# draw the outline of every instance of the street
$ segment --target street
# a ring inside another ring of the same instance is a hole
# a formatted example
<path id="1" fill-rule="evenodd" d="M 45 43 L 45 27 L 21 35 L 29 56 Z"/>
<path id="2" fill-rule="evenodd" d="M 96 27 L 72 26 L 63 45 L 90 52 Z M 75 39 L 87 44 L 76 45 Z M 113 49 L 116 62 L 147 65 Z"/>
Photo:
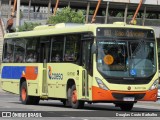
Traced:
<path id="1" fill-rule="evenodd" d="M 158 119 L 160 116 L 160 103 L 159 101 L 154 103 L 148 102 L 139 102 L 134 106 L 133 110 L 129 112 L 121 111 L 120 108 L 116 108 L 113 104 L 109 103 L 103 103 L 91 104 L 91 105 L 86 103 L 84 109 L 76 109 L 68 108 L 64 107 L 62 103 L 56 100 L 52 100 L 44 101 L 41 100 L 39 105 L 23 105 L 19 100 L 19 96 L 17 95 L 12 94 L 4 92 L 0 89 L 0 113 L 2 117 L 2 112 L 13 112 L 12 117 L 14 117 L 14 119 L 23 119 L 19 117 L 29 117 L 33 119 L 32 117 L 39 117 L 35 119 L 43 119 L 45 118 L 50 119 L 54 119 L 59 120 L 63 119 L 67 120 L 71 119 L 86 120 L 94 120 L 99 119 L 103 120 L 110 119 L 113 117 L 117 119 L 124 119 L 126 116 L 126 119 L 132 119 L 135 117 L 143 119 L 148 119 L 146 118 L 154 117 L 154 119 Z M 5 117 L 5 119 L 10 119 L 12 118 Z M 36 113 L 36 116 L 35 114 L 33 115 L 32 113 Z M 3 114 L 3 118 L 4 120 L 4 116 Z"/>

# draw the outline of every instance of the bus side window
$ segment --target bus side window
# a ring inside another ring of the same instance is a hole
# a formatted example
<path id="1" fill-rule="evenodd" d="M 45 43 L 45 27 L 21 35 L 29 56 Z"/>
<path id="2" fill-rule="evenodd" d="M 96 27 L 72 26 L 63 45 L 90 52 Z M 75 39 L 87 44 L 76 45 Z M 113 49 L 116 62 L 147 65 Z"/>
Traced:
<path id="1" fill-rule="evenodd" d="M 25 54 L 26 43 L 25 39 L 17 39 L 13 40 L 15 41 L 14 56 L 14 62 L 19 63 L 25 62 L 24 58 Z"/>
<path id="2" fill-rule="evenodd" d="M 63 59 L 64 43 L 64 36 L 55 36 L 52 38 L 52 42 L 51 55 L 51 62 L 61 62 Z"/>
<path id="3" fill-rule="evenodd" d="M 35 61 L 34 58 L 33 53 L 29 53 L 28 55 L 27 53 L 26 62 L 34 62 Z"/>
<path id="4" fill-rule="evenodd" d="M 12 39 L 5 39 L 4 42 L 3 55 L 3 62 L 10 63 L 8 62 L 13 62 L 13 56 L 14 44 Z"/>
<path id="5" fill-rule="evenodd" d="M 71 35 L 67 35 L 66 38 L 65 52 L 64 57 L 64 61 L 73 61 L 73 62 L 78 60 L 79 54 L 80 45 L 79 47 L 80 44 L 78 44 L 80 40 L 81 36 L 80 38 L 80 34 L 73 34 Z"/>
<path id="6" fill-rule="evenodd" d="M 29 63 L 37 62 L 37 38 L 34 38 L 30 39 L 26 39 L 26 55 L 25 60 L 28 64 Z"/>
<path id="7" fill-rule="evenodd" d="M 11 53 L 7 53 L 7 54 L 3 60 L 3 62 L 9 63 L 7 62 L 13 62 L 13 54 Z"/>

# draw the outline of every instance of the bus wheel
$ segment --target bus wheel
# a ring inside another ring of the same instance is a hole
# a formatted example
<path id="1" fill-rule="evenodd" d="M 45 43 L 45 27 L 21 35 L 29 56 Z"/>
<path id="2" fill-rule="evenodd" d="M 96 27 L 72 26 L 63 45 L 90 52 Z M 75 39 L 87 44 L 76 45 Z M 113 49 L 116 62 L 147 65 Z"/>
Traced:
<path id="1" fill-rule="evenodd" d="M 30 104 L 37 105 L 38 105 L 40 100 L 40 98 L 36 96 L 29 96 L 33 98 L 30 99 L 32 99 L 32 103 Z"/>
<path id="2" fill-rule="evenodd" d="M 27 83 L 25 82 L 23 82 L 20 88 L 20 99 L 23 105 L 24 104 L 34 104 L 35 105 L 39 103 L 40 98 L 35 96 L 28 96 L 27 87 Z"/>
<path id="3" fill-rule="evenodd" d="M 63 101 L 63 105 L 67 107 L 71 107 L 71 88 L 69 87 L 67 91 L 67 100 Z"/>
<path id="4" fill-rule="evenodd" d="M 121 108 L 122 111 L 131 111 L 133 107 L 134 103 L 121 103 L 117 105 Z"/>
<path id="5" fill-rule="evenodd" d="M 84 101 L 82 101 L 78 100 L 77 96 L 77 92 L 76 87 L 74 84 L 71 89 L 71 104 L 72 108 L 79 109 L 84 107 Z"/>

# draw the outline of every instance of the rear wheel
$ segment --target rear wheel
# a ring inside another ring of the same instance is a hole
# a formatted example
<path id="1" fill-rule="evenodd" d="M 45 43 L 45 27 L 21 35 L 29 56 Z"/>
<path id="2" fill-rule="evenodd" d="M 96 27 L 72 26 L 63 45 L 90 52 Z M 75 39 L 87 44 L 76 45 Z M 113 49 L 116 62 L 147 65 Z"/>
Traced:
<path id="1" fill-rule="evenodd" d="M 71 89 L 71 101 L 70 99 L 72 108 L 79 109 L 84 107 L 84 101 L 82 101 L 78 100 L 77 92 L 76 87 L 74 84 Z"/>
<path id="2" fill-rule="evenodd" d="M 29 96 L 28 93 L 27 89 L 27 85 L 26 81 L 24 81 L 21 86 L 20 89 L 20 99 L 23 104 L 34 104 L 35 105 L 39 103 L 40 99 L 39 97 L 33 96 Z"/>
<path id="3" fill-rule="evenodd" d="M 63 101 L 63 105 L 67 107 L 71 107 L 71 88 L 68 88 L 67 93 L 67 99 Z"/>

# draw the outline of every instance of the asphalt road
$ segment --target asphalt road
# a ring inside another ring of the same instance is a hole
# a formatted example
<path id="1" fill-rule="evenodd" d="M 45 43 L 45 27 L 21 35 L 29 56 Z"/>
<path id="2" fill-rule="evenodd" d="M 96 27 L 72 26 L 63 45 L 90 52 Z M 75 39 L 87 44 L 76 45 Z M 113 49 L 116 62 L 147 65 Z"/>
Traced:
<path id="1" fill-rule="evenodd" d="M 160 116 L 160 103 L 159 101 L 154 103 L 150 102 L 138 102 L 130 112 L 121 111 L 120 108 L 116 108 L 113 104 L 109 103 L 105 103 L 89 104 L 85 104 L 85 105 L 84 109 L 76 109 L 68 108 L 64 107 L 62 103 L 58 101 L 54 100 L 42 101 L 41 100 L 39 105 L 23 105 L 19 100 L 19 96 L 17 95 L 12 94 L 4 92 L 0 89 L 0 116 L 4 116 L 0 118 L 0 120 L 3 119 L 7 120 L 18 119 L 29 119 L 37 119 L 37 120 L 41 119 L 45 119 L 68 120 L 72 119 L 83 120 L 95 120 L 100 119 L 98 120 L 115 119 L 133 119 L 135 120 L 135 116 L 137 120 L 138 119 L 152 119 L 150 118 L 159 120 Z M 12 118 L 7 117 L 7 115 L 12 115 Z M 32 118 L 34 117 L 39 117 L 37 118 Z M 31 118 L 26 118 L 26 117 L 30 117 Z"/>

